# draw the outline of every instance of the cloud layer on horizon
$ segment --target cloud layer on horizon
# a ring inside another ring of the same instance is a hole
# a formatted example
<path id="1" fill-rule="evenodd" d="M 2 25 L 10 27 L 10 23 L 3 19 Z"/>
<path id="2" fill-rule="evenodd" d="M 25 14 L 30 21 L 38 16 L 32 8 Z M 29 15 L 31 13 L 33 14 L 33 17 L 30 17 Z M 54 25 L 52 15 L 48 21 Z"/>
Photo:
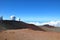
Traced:
<path id="1" fill-rule="evenodd" d="M 48 22 L 41 23 L 39 22 L 27 22 L 30 24 L 34 24 L 38 26 L 48 24 L 53 26 L 60 27 L 60 21 L 50 21 Z"/>

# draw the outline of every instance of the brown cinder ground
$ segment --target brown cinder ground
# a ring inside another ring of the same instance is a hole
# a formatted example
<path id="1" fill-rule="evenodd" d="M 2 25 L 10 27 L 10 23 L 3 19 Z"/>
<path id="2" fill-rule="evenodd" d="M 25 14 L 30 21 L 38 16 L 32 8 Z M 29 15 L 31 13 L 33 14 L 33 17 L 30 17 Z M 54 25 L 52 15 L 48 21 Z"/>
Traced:
<path id="1" fill-rule="evenodd" d="M 60 32 L 46 32 L 40 31 L 36 31 L 29 29 L 21 29 L 17 30 L 8 30 L 0 32 L 0 40 L 60 40 Z"/>

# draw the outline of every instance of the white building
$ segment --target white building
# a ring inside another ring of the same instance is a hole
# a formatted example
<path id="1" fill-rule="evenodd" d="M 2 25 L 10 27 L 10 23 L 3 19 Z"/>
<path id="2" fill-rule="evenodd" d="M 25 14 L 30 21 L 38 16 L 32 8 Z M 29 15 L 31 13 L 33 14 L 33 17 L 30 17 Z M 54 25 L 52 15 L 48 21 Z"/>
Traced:
<path id="1" fill-rule="evenodd" d="M 14 15 L 10 17 L 12 21 L 13 19 L 15 22 L 16 18 Z"/>

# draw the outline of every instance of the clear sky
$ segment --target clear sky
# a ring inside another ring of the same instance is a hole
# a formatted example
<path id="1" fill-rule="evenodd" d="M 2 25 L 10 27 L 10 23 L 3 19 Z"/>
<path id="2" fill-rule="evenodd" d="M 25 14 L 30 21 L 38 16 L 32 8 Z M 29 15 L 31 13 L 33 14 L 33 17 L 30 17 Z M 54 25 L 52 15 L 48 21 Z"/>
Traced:
<path id="1" fill-rule="evenodd" d="M 18 16 L 21 20 L 26 21 L 43 21 L 41 22 L 45 21 L 49 21 L 54 20 L 52 21 L 56 20 L 60 20 L 60 0 L 0 0 L 0 16 L 4 16 L 4 19 L 10 19 L 8 18 L 12 15 L 15 15 L 18 19 Z"/>

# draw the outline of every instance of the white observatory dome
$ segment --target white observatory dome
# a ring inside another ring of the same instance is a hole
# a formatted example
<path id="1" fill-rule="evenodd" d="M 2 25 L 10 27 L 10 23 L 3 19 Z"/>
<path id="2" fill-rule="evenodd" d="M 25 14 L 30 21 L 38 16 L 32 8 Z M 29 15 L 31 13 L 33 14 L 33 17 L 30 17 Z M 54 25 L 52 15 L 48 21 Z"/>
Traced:
<path id="1" fill-rule="evenodd" d="M 16 18 L 13 14 L 11 17 L 10 15 L 11 20 L 16 20 Z"/>

